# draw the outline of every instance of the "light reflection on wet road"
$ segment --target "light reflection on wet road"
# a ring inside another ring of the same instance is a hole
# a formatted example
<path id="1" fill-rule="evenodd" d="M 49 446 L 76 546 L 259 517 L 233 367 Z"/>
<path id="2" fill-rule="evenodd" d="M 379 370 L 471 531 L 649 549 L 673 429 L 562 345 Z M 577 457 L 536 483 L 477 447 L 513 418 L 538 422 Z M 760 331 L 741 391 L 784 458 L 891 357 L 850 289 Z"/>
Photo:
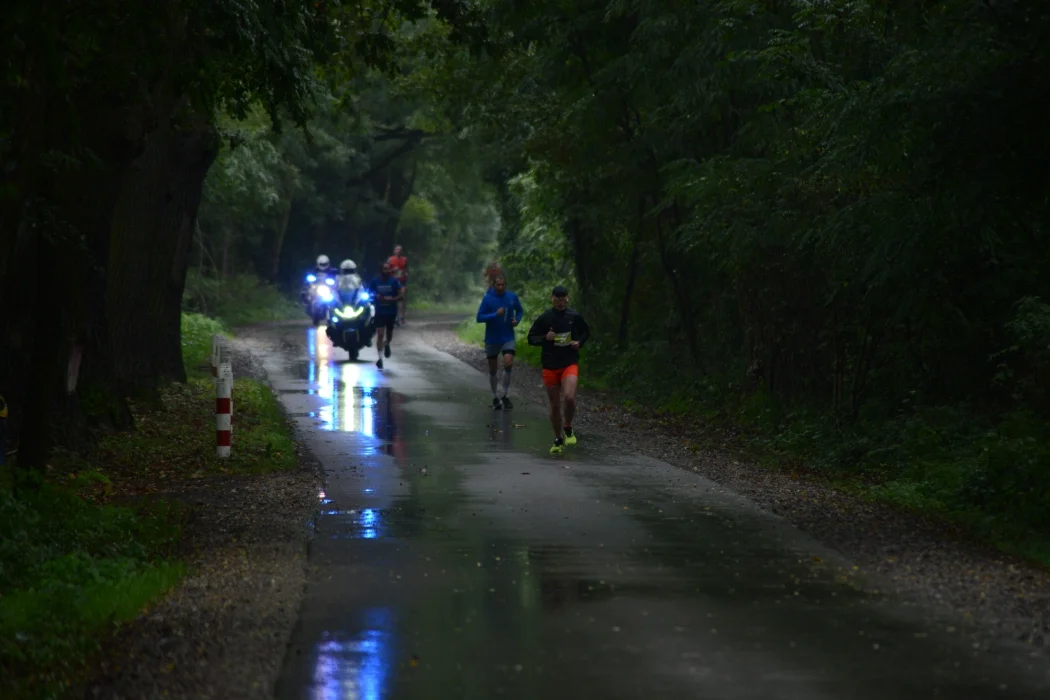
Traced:
<path id="1" fill-rule="evenodd" d="M 354 364 L 318 330 L 288 324 L 256 329 L 253 343 L 262 350 L 271 381 L 327 475 L 310 556 L 313 572 L 277 693 L 280 698 L 360 700 L 535 698 L 725 698 L 729 699 L 1050 698 L 1046 659 L 1026 647 L 989 646 L 960 623 L 866 593 L 850 578 L 848 564 L 780 521 L 701 478 L 647 458 L 609 453 L 583 435 L 577 448 L 550 458 L 543 408 L 520 401 L 515 411 L 492 412 L 484 376 L 399 329 L 385 371 L 374 368 L 374 353 Z"/>

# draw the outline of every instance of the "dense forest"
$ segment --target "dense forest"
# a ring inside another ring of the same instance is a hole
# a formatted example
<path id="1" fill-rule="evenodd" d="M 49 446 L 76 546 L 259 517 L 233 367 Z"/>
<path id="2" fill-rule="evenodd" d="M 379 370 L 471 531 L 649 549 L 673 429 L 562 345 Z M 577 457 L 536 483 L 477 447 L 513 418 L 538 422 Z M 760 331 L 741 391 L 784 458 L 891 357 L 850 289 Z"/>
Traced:
<path id="1" fill-rule="evenodd" d="M 317 253 L 373 269 L 397 242 L 406 245 L 419 298 L 458 300 L 475 293 L 483 263 L 496 254 L 533 311 L 552 282 L 565 281 L 597 334 L 588 359 L 609 385 L 647 397 L 659 408 L 772 429 L 771 449 L 791 450 L 889 484 L 909 473 L 907 498 L 1023 514 L 1027 526 L 1050 526 L 1050 453 L 1043 425 L 1050 406 L 1050 278 L 1047 274 L 1049 6 L 1020 1 L 648 0 L 229 3 L 96 1 L 58 6 L 16 0 L 0 18 L 5 37 L 0 152 L 5 163 L 0 201 L 0 391 L 11 404 L 21 466 L 40 467 L 53 446 L 83 445 L 95 424 L 129 427 L 125 397 L 149 398 L 162 383 L 183 378 L 178 321 L 184 308 L 210 312 L 276 286 L 291 294 Z"/>

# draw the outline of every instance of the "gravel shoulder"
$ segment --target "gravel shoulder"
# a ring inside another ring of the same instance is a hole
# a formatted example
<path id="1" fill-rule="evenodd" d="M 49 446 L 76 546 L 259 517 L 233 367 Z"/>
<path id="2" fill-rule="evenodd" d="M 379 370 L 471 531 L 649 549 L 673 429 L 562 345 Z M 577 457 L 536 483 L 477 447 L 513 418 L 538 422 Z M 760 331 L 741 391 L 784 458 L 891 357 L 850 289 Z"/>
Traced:
<path id="1" fill-rule="evenodd" d="M 1050 571 L 974 542 L 950 528 L 926 518 L 867 501 L 835 489 L 808 475 L 773 472 L 737 458 L 730 451 L 698 447 L 697 436 L 710 430 L 688 422 L 643 417 L 629 411 L 604 392 L 581 390 L 575 423 L 581 442 L 599 438 L 605 445 L 648 456 L 700 474 L 744 496 L 852 560 L 874 592 L 889 592 L 930 609 L 973 621 L 990 644 L 1002 639 L 1020 642 L 1044 653 L 1050 646 Z M 427 344 L 453 356 L 482 372 L 487 372 L 483 350 L 462 342 L 455 333 L 455 321 L 433 319 L 412 324 Z M 512 376 L 512 397 L 546 405 L 539 369 L 518 363 Z"/>
<path id="2" fill-rule="evenodd" d="M 272 697 L 306 584 L 309 524 L 315 512 L 321 481 L 320 465 L 300 451 L 299 468 L 293 472 L 198 479 L 172 483 L 164 496 L 189 506 L 190 517 L 185 527 L 182 557 L 191 571 L 170 594 L 106 643 L 95 677 L 76 692 L 76 697 L 130 700 L 196 698 L 260 699 Z M 260 365 L 236 339 L 232 344 L 235 376 L 266 380 Z"/>

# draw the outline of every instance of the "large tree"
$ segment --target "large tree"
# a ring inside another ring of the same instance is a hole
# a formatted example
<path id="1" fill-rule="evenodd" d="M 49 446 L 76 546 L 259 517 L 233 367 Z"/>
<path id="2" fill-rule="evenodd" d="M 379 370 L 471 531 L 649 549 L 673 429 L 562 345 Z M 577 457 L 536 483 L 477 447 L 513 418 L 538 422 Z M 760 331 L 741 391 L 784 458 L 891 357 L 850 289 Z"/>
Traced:
<path id="1" fill-rule="evenodd" d="M 85 414 L 125 423 L 128 418 L 123 396 L 151 395 L 160 380 L 183 378 L 179 349 L 179 308 L 203 181 L 221 146 L 215 120 L 222 111 L 242 118 L 252 104 L 261 104 L 276 126 L 305 124 L 319 77 L 343 81 L 373 65 L 386 64 L 393 47 L 392 33 L 405 18 L 424 16 L 427 6 L 413 2 L 274 2 L 266 3 L 100 0 L 71 4 L 12 0 L 0 15 L 4 83 L 0 114 L 4 168 L 0 207 L 0 306 L 6 310 L 0 330 L 0 391 L 9 399 L 20 438 L 19 464 L 42 467 L 55 440 L 75 444 L 82 438 Z M 449 2 L 444 13 L 455 21 L 462 8 Z"/>

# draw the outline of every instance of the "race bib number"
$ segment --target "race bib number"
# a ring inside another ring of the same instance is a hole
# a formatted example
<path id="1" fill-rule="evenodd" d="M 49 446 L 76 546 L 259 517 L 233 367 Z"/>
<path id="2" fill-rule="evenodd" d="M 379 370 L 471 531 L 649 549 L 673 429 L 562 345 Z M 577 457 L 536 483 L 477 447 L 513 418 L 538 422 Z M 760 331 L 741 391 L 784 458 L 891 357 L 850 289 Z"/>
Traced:
<path id="1" fill-rule="evenodd" d="M 569 346 L 572 342 L 571 337 L 571 332 L 566 332 L 564 333 L 560 333 L 555 335 L 554 344 L 559 347 Z"/>

